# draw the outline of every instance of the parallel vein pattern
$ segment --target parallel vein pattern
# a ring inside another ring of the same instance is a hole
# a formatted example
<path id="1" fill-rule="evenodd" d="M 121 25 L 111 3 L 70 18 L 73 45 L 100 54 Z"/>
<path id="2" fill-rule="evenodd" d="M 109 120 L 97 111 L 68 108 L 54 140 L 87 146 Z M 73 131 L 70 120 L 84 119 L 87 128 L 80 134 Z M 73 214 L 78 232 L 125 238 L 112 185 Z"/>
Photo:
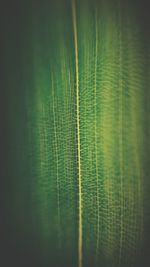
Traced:
<path id="1" fill-rule="evenodd" d="M 25 137 L 21 139 L 17 138 L 22 130 L 18 129 L 14 145 L 16 152 L 13 169 L 16 180 L 13 186 L 16 190 L 14 207 L 16 219 L 16 227 L 22 239 L 26 238 L 26 232 L 31 247 L 35 252 L 37 263 L 45 267 L 127 267 L 136 266 L 141 252 L 142 243 L 144 239 L 143 234 L 148 221 L 145 215 L 145 179 L 148 183 L 148 151 L 149 126 L 147 126 L 149 106 L 148 100 L 150 83 L 149 75 L 150 63 L 150 53 L 148 45 L 144 43 L 140 26 L 128 1 L 124 2 L 120 0 L 56 0 L 52 7 L 47 0 L 41 6 L 39 2 L 30 8 L 29 16 L 28 39 L 30 50 L 28 57 L 30 57 L 31 73 L 27 71 L 30 64 L 26 64 L 24 95 L 19 105 L 24 107 L 25 119 L 21 121 L 16 108 L 14 113 L 25 132 Z M 26 205 L 25 198 L 29 198 Z"/>

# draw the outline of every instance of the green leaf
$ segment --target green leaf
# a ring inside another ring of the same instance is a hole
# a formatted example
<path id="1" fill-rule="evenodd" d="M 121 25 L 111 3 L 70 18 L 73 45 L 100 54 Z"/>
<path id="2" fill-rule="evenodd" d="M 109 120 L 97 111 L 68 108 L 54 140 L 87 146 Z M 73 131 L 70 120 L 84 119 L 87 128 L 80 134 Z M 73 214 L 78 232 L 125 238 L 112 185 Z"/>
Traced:
<path id="1" fill-rule="evenodd" d="M 13 158 L 12 168 L 13 184 L 13 221 L 19 244 L 25 240 L 31 251 L 35 251 L 37 262 L 41 262 L 43 266 L 94 267 L 98 266 L 109 267 L 133 266 L 142 249 L 145 228 L 145 189 L 147 172 L 148 140 L 148 124 L 149 120 L 147 98 L 149 98 L 149 49 L 142 34 L 142 28 L 131 5 L 118 0 L 94 1 L 57 1 L 51 5 L 46 1 L 28 7 L 28 23 L 25 44 L 21 46 L 21 54 L 25 51 L 20 63 L 23 68 L 22 80 L 17 84 L 17 71 L 19 67 L 19 60 L 16 68 L 15 77 L 12 86 L 18 88 L 16 92 L 19 96 L 20 85 L 24 88 L 22 97 L 12 96 L 10 111 L 13 123 L 12 128 L 12 135 L 14 150 L 11 154 Z"/>

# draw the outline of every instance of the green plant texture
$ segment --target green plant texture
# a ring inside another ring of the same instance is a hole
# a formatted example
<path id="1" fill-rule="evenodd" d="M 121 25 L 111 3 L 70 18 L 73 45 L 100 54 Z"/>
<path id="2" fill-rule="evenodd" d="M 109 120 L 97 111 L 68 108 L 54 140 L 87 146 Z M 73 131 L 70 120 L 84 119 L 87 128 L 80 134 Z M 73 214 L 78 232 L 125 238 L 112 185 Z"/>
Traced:
<path id="1" fill-rule="evenodd" d="M 11 140 L 12 149 L 10 153 L 11 157 L 10 172 L 13 177 L 11 187 L 12 196 L 11 211 L 11 219 L 14 230 L 17 247 L 25 246 L 30 253 L 35 255 L 32 266 L 67 267 L 124 267 L 137 266 L 136 260 L 140 258 L 146 238 L 147 221 L 146 212 L 149 208 L 147 188 L 148 181 L 149 133 L 150 60 L 149 42 L 145 38 L 132 1 L 108 0 L 100 0 L 60 1 L 56 0 L 52 5 L 47 1 L 30 3 L 22 18 L 23 26 L 18 27 L 20 38 L 19 44 L 12 38 L 8 56 L 10 72 L 9 87 L 14 90 L 9 101 Z M 16 52 L 19 56 L 15 59 Z"/>

